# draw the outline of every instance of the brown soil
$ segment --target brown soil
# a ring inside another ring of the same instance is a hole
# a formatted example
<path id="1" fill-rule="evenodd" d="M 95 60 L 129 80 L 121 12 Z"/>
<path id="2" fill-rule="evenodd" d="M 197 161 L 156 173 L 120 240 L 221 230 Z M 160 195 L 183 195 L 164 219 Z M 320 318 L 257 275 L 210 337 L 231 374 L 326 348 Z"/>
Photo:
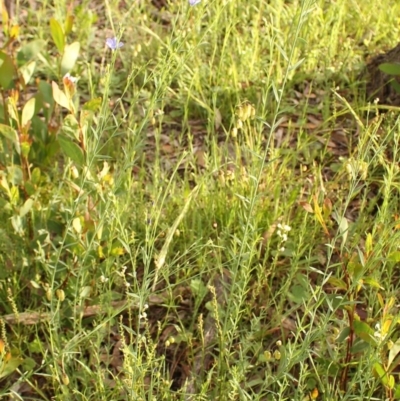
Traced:
<path id="1" fill-rule="evenodd" d="M 384 104 L 389 105 L 400 106 L 400 94 L 396 92 L 396 91 L 389 81 L 396 79 L 400 84 L 400 77 L 390 76 L 384 73 L 379 69 L 379 65 L 383 63 L 400 63 L 400 43 L 398 45 L 386 53 L 377 55 L 369 61 L 366 67 L 366 74 L 365 78 L 367 83 L 366 89 L 366 93 L 368 100 L 373 101 L 378 98 L 379 100 L 379 104 Z"/>

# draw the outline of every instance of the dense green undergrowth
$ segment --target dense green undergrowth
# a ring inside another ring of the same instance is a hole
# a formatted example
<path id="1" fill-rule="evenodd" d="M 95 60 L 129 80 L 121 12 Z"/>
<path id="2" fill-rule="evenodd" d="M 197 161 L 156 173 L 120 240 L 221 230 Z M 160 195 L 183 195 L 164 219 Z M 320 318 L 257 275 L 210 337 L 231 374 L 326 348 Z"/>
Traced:
<path id="1" fill-rule="evenodd" d="M 388 0 L 374 6 L 355 1 L 202 1 L 192 7 L 185 1 L 166 2 L 162 8 L 146 2 L 84 1 L 76 7 L 60 0 L 51 4 L 45 0 L 29 8 L 20 3 L 9 21 L 4 10 L 0 74 L 0 285 L 1 325 L 0 394 L 4 399 L 41 400 L 321 400 L 400 399 L 397 295 L 399 252 L 398 162 L 399 124 L 397 108 L 385 113 L 364 100 L 363 83 L 356 81 L 369 55 L 391 48 L 398 41 L 400 8 Z"/>

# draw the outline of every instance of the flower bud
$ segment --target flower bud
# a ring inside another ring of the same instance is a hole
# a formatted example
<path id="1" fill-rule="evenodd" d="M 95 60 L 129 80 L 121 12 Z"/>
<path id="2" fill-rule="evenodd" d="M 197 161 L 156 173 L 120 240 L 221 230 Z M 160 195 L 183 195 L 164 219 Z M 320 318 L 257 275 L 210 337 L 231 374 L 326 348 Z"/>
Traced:
<path id="1" fill-rule="evenodd" d="M 63 302 L 65 299 L 65 292 L 61 289 L 57 289 L 56 292 L 57 299 L 61 302 Z"/>

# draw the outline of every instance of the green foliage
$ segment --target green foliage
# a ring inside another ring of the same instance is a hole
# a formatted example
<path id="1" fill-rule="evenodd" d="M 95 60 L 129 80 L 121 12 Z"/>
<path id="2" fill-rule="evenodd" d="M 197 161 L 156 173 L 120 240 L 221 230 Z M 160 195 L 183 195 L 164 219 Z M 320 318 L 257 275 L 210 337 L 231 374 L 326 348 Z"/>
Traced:
<path id="1" fill-rule="evenodd" d="M 400 76 L 400 64 L 390 63 L 381 63 L 383 64 L 379 65 L 379 69 L 386 74 L 396 77 L 396 76 Z M 397 93 L 400 93 L 400 83 L 395 79 L 391 79 L 390 83 L 393 87 Z"/>
<path id="2" fill-rule="evenodd" d="M 400 399 L 400 384 L 396 373 L 400 360 L 399 318 L 395 298 L 399 288 L 399 232 L 398 215 L 400 120 L 393 114 L 372 116 L 347 85 L 366 48 L 370 53 L 397 40 L 396 15 L 400 8 L 387 0 L 373 8 L 363 3 L 355 8 L 345 1 L 205 1 L 192 7 L 185 1 L 167 2 L 160 11 L 147 4 L 104 3 L 104 10 L 85 0 L 76 5 L 61 1 L 40 3 L 34 11 L 22 10 L 13 21 L 3 14 L 4 44 L 0 53 L 0 299 L 3 308 L 0 323 L 0 398 L 107 400 L 187 399 L 256 400 Z M 117 35 L 112 50 L 104 44 L 113 32 Z M 382 72 L 399 75 L 396 67 L 385 65 Z M 374 26 L 373 35 L 365 26 Z"/>

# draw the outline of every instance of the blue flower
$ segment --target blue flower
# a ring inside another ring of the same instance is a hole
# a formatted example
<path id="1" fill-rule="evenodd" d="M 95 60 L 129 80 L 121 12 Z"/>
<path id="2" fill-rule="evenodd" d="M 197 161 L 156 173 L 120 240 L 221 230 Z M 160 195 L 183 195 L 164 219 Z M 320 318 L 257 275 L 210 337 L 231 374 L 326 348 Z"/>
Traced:
<path id="1" fill-rule="evenodd" d="M 112 50 L 116 50 L 120 48 L 125 44 L 123 43 L 118 41 L 116 37 L 112 38 L 110 38 L 106 39 L 106 45 Z"/>
<path id="2" fill-rule="evenodd" d="M 194 6 L 200 3 L 202 1 L 200 0 L 189 0 L 189 2 L 190 6 Z"/>

